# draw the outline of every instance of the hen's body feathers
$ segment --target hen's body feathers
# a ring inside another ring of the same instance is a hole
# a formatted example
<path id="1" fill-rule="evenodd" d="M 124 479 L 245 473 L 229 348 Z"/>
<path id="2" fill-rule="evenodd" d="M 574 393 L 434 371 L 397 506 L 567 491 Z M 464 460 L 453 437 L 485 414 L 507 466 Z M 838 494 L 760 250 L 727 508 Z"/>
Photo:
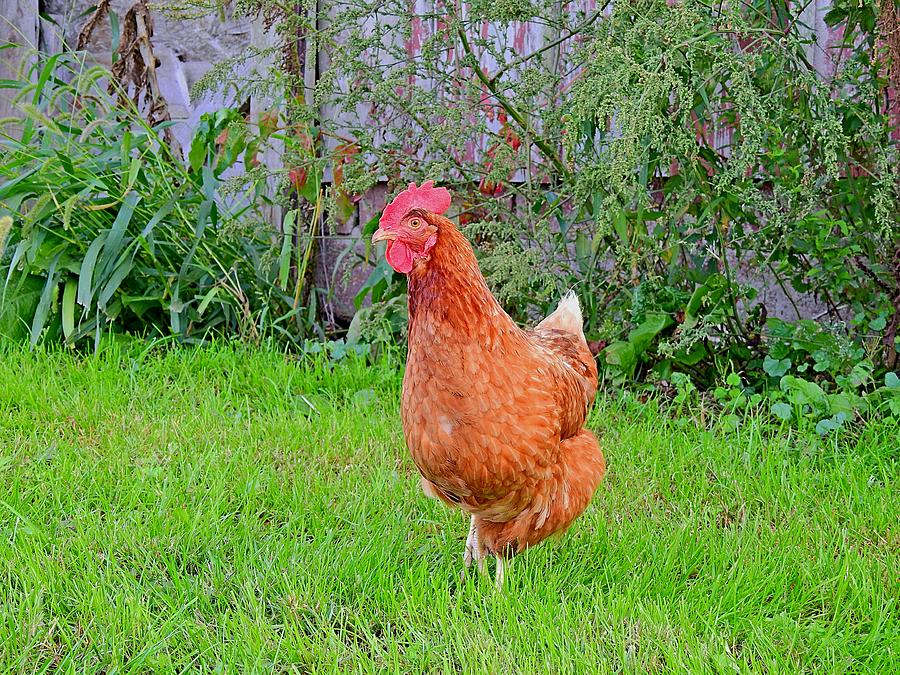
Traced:
<path id="1" fill-rule="evenodd" d="M 564 297 L 555 311 L 530 332 L 519 329 L 489 292 L 467 240 L 442 217 L 438 238 L 427 263 L 419 265 L 409 273 L 409 354 L 404 379 L 401 411 L 406 441 L 422 477 L 424 491 L 473 514 L 481 545 L 495 555 L 510 555 L 566 529 L 588 504 L 605 471 L 605 460 L 595 437 L 583 427 L 597 388 L 597 369 L 582 332 L 581 310 L 573 293 Z"/>

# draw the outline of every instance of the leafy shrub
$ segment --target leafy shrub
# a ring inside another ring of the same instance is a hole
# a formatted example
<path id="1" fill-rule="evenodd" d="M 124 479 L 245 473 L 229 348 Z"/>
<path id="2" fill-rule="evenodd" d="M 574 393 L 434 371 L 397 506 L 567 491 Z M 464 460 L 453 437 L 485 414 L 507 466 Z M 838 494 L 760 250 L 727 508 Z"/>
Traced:
<path id="1" fill-rule="evenodd" d="M 99 68 L 83 70 L 74 55 L 48 57 L 34 78 L 5 84 L 15 89 L 20 119 L 6 121 L 0 144 L 0 211 L 13 219 L 2 262 L 3 282 L 0 297 L 0 332 L 36 342 L 42 338 L 75 343 L 108 330 L 176 336 L 193 341 L 215 333 L 255 340 L 278 331 L 292 339 L 296 334 L 286 322 L 296 312 L 294 301 L 278 283 L 279 257 L 271 228 L 263 224 L 255 208 L 259 194 L 227 194 L 224 174 L 243 157 L 250 158 L 265 139 L 254 135 L 238 112 L 225 110 L 205 117 L 191 146 L 187 166 L 160 137 L 170 121 L 150 127 L 126 98 L 107 93 L 109 73 Z"/>

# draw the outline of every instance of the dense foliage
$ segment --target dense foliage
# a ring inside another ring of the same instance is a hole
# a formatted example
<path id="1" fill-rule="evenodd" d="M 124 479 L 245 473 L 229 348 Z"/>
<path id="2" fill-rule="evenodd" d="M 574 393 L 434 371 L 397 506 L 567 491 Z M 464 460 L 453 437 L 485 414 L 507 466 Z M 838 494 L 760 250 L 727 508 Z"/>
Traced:
<path id="1" fill-rule="evenodd" d="M 289 246 L 281 253 L 256 209 L 264 202 L 258 186 L 248 194 L 229 192 L 225 172 L 257 151 L 264 138 L 253 135 L 236 112 L 225 110 L 202 119 L 185 164 L 160 137 L 169 121 L 150 127 L 129 99 L 106 93 L 110 73 L 100 68 L 85 68 L 75 56 L 55 55 L 30 77 L 5 84 L 15 89 L 21 118 L 7 121 L 0 142 L 0 204 L 4 213 L 14 215 L 10 234 L 5 238 L 0 291 L 0 334 L 72 343 L 98 339 L 105 330 L 164 336 L 172 334 L 190 342 L 217 334 L 256 340 L 275 331 L 291 340 L 303 335 L 303 323 L 287 323 L 297 313 L 282 259 L 293 254 Z"/>
<path id="2" fill-rule="evenodd" d="M 798 399 L 793 382 L 800 379 L 840 402 L 817 407 L 816 415 L 829 418 L 861 409 L 859 396 L 887 386 L 898 361 L 900 306 L 900 184 L 896 80 L 898 4 L 836 1 L 826 20 L 837 30 L 835 46 L 819 44 L 800 7 L 769 0 L 728 5 L 698 1 L 638 0 L 560 12 L 557 3 L 469 3 L 461 9 L 437 2 L 434 14 L 410 14 L 408 2 L 358 2 L 325 22 L 312 10 L 279 15 L 278 2 L 249 2 L 279 18 L 283 38 L 306 49 L 284 58 L 282 90 L 300 91 L 310 54 L 323 54 L 313 96 L 291 98 L 284 114 L 301 125 L 308 153 L 293 158 L 308 173 L 335 170 L 333 197 L 361 193 L 388 177 L 390 191 L 409 180 L 438 177 L 456 187 L 460 212 L 493 290 L 521 321 L 550 310 L 560 291 L 575 286 L 586 306 L 589 336 L 601 347 L 606 379 L 620 384 L 639 378 L 666 388 L 689 377 L 694 386 L 713 387 L 731 373 L 741 382 L 741 404 L 763 391 L 773 398 Z M 361 313 L 368 339 L 378 339 L 377 325 L 397 328 L 404 283 L 381 263 L 363 289 L 377 304 Z M 758 287 L 780 287 L 795 320 L 815 314 L 816 320 L 795 322 L 769 317 L 772 307 L 758 298 Z M 545 42 L 529 51 L 516 39 L 523 20 L 544 26 Z"/>

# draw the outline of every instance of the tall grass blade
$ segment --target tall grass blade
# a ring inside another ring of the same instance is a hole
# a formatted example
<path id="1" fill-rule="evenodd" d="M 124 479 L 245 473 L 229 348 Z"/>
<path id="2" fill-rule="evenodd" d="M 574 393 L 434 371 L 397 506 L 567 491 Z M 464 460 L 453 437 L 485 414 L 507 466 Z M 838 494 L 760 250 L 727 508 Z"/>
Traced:
<path id="1" fill-rule="evenodd" d="M 134 213 L 137 204 L 142 197 L 133 192 L 128 194 L 122 203 L 116 218 L 111 228 L 99 260 L 99 266 L 101 270 L 101 278 L 106 278 L 112 271 L 114 266 L 122 253 L 121 248 L 125 233 Z"/>
<path id="2" fill-rule="evenodd" d="M 62 255 L 60 251 L 52 260 L 48 268 L 47 275 L 47 279 L 38 304 L 34 317 L 31 329 L 30 338 L 30 342 L 32 346 L 36 345 L 44 329 L 48 315 L 50 310 L 53 293 L 57 286 L 57 281 L 58 277 L 56 268 L 59 260 Z"/>
<path id="3" fill-rule="evenodd" d="M 99 254 L 108 236 L 108 231 L 104 231 L 91 243 L 85 255 L 80 268 L 77 297 L 78 302 L 84 307 L 88 307 L 91 303 L 93 292 L 93 276 Z"/>

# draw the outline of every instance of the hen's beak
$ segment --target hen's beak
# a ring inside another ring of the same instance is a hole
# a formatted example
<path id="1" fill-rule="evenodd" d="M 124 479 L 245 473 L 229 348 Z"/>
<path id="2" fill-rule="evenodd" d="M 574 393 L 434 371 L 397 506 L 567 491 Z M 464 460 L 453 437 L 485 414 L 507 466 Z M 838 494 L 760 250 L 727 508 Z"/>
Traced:
<path id="1" fill-rule="evenodd" d="M 372 241 L 373 244 L 382 241 L 389 240 L 393 240 L 397 238 L 397 233 L 380 228 L 373 234 Z"/>

